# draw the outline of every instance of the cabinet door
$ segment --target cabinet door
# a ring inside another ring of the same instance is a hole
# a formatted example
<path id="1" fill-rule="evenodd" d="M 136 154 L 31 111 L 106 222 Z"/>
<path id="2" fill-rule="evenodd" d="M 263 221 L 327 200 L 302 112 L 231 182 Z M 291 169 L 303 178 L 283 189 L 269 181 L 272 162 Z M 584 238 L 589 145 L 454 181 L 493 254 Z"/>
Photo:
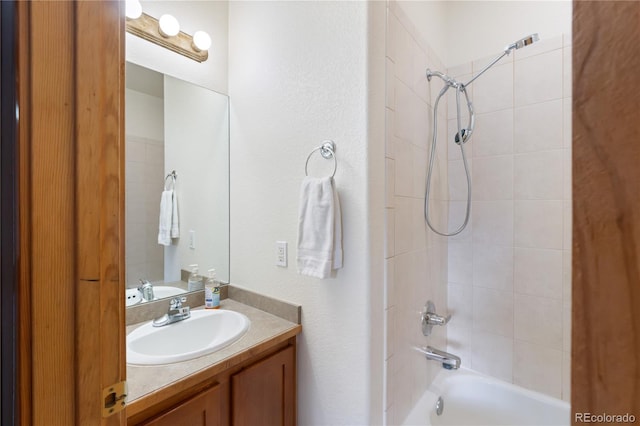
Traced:
<path id="1" fill-rule="evenodd" d="M 276 425 L 295 426 L 295 351 L 292 345 L 267 358 L 232 376 L 232 422 L 234 426 Z"/>
<path id="2" fill-rule="evenodd" d="M 145 426 L 221 426 L 221 410 L 222 410 L 220 385 L 215 386 L 196 395 L 166 412 L 143 424 Z"/>

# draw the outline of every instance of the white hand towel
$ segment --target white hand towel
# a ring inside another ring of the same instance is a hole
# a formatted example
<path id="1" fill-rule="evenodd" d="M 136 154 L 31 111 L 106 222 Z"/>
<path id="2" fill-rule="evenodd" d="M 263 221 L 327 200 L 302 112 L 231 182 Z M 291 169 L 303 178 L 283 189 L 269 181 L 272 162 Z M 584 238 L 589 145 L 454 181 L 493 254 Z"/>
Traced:
<path id="1" fill-rule="evenodd" d="M 331 177 L 321 178 L 305 177 L 301 186 L 299 212 L 297 261 L 298 273 L 322 279 L 330 277 L 331 271 L 342 267 L 342 252 L 341 221 L 338 197 Z"/>
<path id="2" fill-rule="evenodd" d="M 177 195 L 174 189 L 172 192 L 172 207 L 171 226 L 171 230 L 170 234 L 171 238 L 180 238 L 179 223 Z"/>
<path id="3" fill-rule="evenodd" d="M 168 246 L 171 244 L 171 230 L 172 226 L 173 202 L 173 190 L 164 190 L 161 196 L 160 208 L 159 223 L 158 244 Z"/>

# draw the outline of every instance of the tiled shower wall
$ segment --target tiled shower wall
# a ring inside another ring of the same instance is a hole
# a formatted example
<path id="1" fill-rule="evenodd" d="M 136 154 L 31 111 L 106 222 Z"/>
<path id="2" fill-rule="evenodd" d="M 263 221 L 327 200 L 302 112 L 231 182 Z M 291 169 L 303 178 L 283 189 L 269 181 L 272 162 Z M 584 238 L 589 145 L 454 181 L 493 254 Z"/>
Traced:
<path id="1" fill-rule="evenodd" d="M 139 278 L 155 281 L 164 280 L 164 257 L 163 246 L 158 245 L 157 241 L 160 199 L 164 174 L 164 142 L 128 134 L 126 138 L 126 162 L 125 183 L 127 188 L 126 195 L 126 257 L 127 275 L 126 279 L 127 287 L 137 287 Z"/>
<path id="2" fill-rule="evenodd" d="M 415 350 L 416 346 L 431 345 L 442 349 L 446 348 L 446 328 L 436 328 L 433 335 L 424 338 L 421 331 L 420 312 L 427 300 L 433 300 L 441 313 L 446 312 L 447 294 L 447 240 L 427 230 L 423 214 L 425 194 L 425 182 L 431 135 L 433 131 L 432 92 L 425 76 L 426 67 L 443 70 L 443 65 L 429 47 L 419 36 L 414 26 L 395 2 L 389 2 L 387 11 L 386 130 L 386 223 L 385 283 L 386 293 L 385 418 L 386 424 L 400 424 L 441 367 L 436 363 L 427 361 L 424 356 Z M 433 220 L 441 229 L 446 230 L 448 214 L 447 158 L 446 143 L 442 142 L 436 157 L 430 209 Z M 446 101 L 439 114 L 438 121 L 440 129 L 446 129 Z"/>
<path id="3" fill-rule="evenodd" d="M 570 356 L 571 252 L 571 57 L 570 35 L 541 41 L 506 57 L 469 87 L 476 113 L 476 130 L 466 148 L 472 171 L 472 221 L 463 233 L 449 240 L 448 307 L 453 317 L 448 326 L 448 350 L 462 357 L 463 364 L 473 369 L 555 397 L 569 399 Z M 449 142 L 450 227 L 458 226 L 465 208 L 466 186 L 459 147 Z M 449 74 L 465 81 L 488 63 L 491 57 L 449 68 Z M 448 135 L 450 142 L 455 133 L 455 101 L 449 96 Z"/>

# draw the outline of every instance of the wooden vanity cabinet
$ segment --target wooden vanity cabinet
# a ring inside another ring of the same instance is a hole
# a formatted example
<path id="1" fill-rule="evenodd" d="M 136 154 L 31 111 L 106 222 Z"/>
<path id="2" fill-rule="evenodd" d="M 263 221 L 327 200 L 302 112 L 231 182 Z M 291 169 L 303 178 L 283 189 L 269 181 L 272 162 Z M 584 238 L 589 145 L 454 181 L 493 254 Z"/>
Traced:
<path id="1" fill-rule="evenodd" d="M 167 395 L 167 399 L 156 400 L 155 404 L 147 406 L 128 420 L 128 425 L 159 426 L 250 426 L 263 425 L 296 426 L 296 392 L 295 337 L 284 344 L 275 347 L 269 351 L 250 358 L 240 364 L 207 377 L 201 376 L 203 380 L 195 383 L 170 397 L 171 388 L 160 390 Z"/>
<path id="2" fill-rule="evenodd" d="M 233 426 L 275 425 L 294 426 L 296 417 L 295 408 L 295 354 L 293 347 L 289 347 L 231 376 L 231 406 L 232 414 L 231 418 Z"/>

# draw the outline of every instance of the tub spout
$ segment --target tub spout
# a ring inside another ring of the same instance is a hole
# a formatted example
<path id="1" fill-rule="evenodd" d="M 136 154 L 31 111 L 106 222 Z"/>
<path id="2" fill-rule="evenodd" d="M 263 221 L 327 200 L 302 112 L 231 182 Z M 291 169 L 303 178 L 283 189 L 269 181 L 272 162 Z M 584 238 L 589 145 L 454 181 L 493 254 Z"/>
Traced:
<path id="1" fill-rule="evenodd" d="M 461 358 L 457 356 L 441 350 L 429 346 L 421 348 L 415 348 L 419 351 L 425 355 L 427 359 L 433 360 L 441 363 L 444 369 L 458 369 L 461 364 Z"/>

